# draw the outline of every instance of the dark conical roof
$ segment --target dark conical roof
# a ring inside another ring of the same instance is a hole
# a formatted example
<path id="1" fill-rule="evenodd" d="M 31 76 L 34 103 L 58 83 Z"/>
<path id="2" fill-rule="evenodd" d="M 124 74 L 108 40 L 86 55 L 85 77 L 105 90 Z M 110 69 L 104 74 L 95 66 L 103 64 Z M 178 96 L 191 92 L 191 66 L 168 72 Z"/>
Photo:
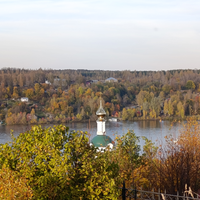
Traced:
<path id="1" fill-rule="evenodd" d="M 92 144 L 96 147 L 106 147 L 109 143 L 113 144 L 113 140 L 108 136 L 104 135 L 98 135 L 94 137 L 91 141 Z"/>

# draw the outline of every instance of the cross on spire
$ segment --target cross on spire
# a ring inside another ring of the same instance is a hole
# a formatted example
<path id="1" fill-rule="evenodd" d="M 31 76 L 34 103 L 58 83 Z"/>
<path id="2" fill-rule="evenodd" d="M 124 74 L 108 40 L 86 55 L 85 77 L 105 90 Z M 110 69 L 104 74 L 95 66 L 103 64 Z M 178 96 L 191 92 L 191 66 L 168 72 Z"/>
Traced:
<path id="1" fill-rule="evenodd" d="M 100 92 L 100 108 L 103 108 L 102 103 L 102 92 Z"/>
<path id="2" fill-rule="evenodd" d="M 105 110 L 103 109 L 102 100 L 102 96 L 101 98 L 102 94 L 100 91 L 100 104 L 99 108 L 96 113 L 97 116 L 105 116 L 106 114 Z"/>

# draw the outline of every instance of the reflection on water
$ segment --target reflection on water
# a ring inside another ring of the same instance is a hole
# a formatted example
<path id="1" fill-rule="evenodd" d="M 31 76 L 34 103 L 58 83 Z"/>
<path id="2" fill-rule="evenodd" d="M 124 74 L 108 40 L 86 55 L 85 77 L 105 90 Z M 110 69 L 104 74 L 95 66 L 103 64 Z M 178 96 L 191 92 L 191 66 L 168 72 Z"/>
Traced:
<path id="1" fill-rule="evenodd" d="M 116 135 L 121 135 L 125 134 L 128 130 L 134 130 L 135 134 L 138 136 L 144 136 L 156 143 L 162 143 L 164 140 L 164 136 L 171 134 L 175 138 L 177 138 L 182 127 L 182 123 L 176 123 L 171 126 L 171 123 L 168 121 L 160 121 L 157 120 L 153 121 L 146 121 L 124 122 L 107 122 L 106 125 L 106 133 L 113 139 L 114 139 Z M 11 126 L 0 126 L 0 143 L 4 143 L 11 140 L 10 133 L 11 129 L 13 131 L 14 136 L 16 136 L 30 129 L 32 125 L 13 125 Z M 91 136 L 91 140 L 96 134 L 97 129 L 96 128 L 96 122 L 91 122 L 89 123 L 77 123 L 63 124 L 70 128 L 70 130 L 76 130 L 87 131 Z M 53 124 L 47 124 L 42 126 L 45 127 L 53 126 Z M 141 145 L 143 145 L 143 143 L 141 140 Z"/>
<path id="2" fill-rule="evenodd" d="M 139 121 L 137 122 L 139 127 L 142 128 L 146 129 L 149 128 L 162 128 L 162 120 L 161 122 L 157 120 L 152 120 L 154 121 Z"/>

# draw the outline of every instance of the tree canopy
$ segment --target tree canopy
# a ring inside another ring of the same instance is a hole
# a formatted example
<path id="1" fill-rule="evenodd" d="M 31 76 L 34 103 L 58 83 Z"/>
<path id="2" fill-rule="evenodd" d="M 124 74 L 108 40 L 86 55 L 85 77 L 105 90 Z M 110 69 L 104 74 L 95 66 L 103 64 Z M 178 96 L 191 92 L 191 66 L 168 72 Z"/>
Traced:
<path id="1" fill-rule="evenodd" d="M 1 169 L 11 170 L 15 177 L 26 180 L 27 187 L 24 186 L 24 195 L 30 186 L 33 199 L 100 199 L 106 199 L 117 199 L 118 193 L 117 184 L 118 186 L 118 165 L 110 160 L 105 155 L 97 151 L 97 149 L 89 144 L 89 139 L 86 133 L 81 132 L 69 132 L 65 126 L 59 125 L 53 128 L 46 128 L 42 129 L 41 126 L 34 126 L 31 130 L 19 135 L 17 138 L 13 138 L 13 141 L 9 144 L 7 143 L 1 146 L 0 153 L 0 163 Z"/>

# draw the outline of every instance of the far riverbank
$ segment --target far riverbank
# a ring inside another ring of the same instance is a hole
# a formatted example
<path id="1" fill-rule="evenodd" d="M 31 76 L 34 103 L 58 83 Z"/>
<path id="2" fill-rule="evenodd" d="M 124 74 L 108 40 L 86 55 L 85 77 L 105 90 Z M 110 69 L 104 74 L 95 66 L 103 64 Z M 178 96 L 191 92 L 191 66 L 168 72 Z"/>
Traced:
<path id="1" fill-rule="evenodd" d="M 178 116 L 160 116 L 156 118 L 152 118 L 146 117 L 147 118 L 139 117 L 134 117 L 133 120 L 122 120 L 122 118 L 113 118 L 111 117 L 107 118 L 107 121 L 110 121 L 110 118 L 112 121 L 112 119 L 123 122 L 128 122 L 128 121 L 132 122 L 137 121 L 165 121 L 174 122 L 178 121 L 179 122 L 186 121 L 191 118 L 195 119 L 196 120 L 200 120 L 200 115 L 194 115 L 190 116 L 186 116 L 183 118 L 182 118 Z M 20 123 L 14 124 L 16 123 L 10 124 L 6 124 L 6 123 L 2 121 L 1 124 L 1 125 L 5 126 L 20 125 L 39 125 L 60 124 L 64 124 L 81 123 L 87 123 L 96 122 L 96 118 L 92 119 L 88 119 L 76 120 L 78 119 L 70 120 L 53 120 L 49 121 L 44 119 L 36 121 L 33 123 Z"/>

